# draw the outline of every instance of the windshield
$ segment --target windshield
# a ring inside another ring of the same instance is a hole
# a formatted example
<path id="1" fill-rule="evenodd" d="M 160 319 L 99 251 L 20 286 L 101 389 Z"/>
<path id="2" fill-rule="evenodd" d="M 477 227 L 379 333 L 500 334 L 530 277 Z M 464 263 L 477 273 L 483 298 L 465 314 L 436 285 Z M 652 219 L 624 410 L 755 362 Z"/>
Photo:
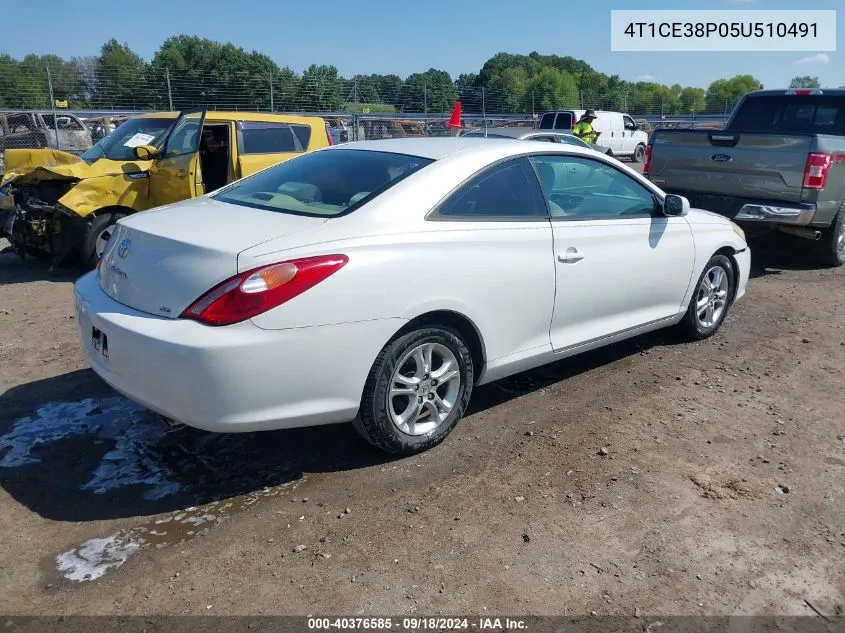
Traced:
<path id="1" fill-rule="evenodd" d="M 361 150 L 334 149 L 319 151 L 289 160 L 234 183 L 211 196 L 215 199 L 229 203 L 278 212 L 321 217 L 336 217 L 350 212 L 373 199 L 404 178 L 433 162 L 431 159 L 394 153 Z"/>
<path id="2" fill-rule="evenodd" d="M 588 144 L 581 140 L 576 137 L 560 135 L 559 140 L 561 143 L 583 147 L 590 147 Z"/>
<path id="3" fill-rule="evenodd" d="M 134 147 L 141 145 L 155 145 L 174 122 L 174 118 L 135 118 L 127 121 L 121 125 L 111 134 L 105 137 L 81 155 L 81 158 L 90 164 L 101 158 L 106 158 L 120 161 L 136 159 L 133 151 Z"/>

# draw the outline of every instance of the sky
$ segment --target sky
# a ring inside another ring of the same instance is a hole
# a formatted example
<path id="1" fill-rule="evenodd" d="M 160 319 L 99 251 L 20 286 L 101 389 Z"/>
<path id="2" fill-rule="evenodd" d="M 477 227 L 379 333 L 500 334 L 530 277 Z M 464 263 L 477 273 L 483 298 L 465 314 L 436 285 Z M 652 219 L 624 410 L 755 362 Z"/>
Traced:
<path id="1" fill-rule="evenodd" d="M 113 0 L 86 0 L 83 11 L 66 12 L 67 2 L 42 0 L 33 28 L 4 29 L 0 51 L 19 58 L 27 54 L 55 53 L 65 58 L 98 54 L 100 46 L 112 36 L 149 60 L 166 37 L 185 33 L 222 41 L 267 54 L 278 64 L 300 72 L 311 63 L 335 65 L 343 76 L 372 73 L 406 75 L 433 67 L 447 71 L 455 78 L 463 72 L 478 72 L 485 61 L 498 52 L 555 54 L 583 59 L 600 72 L 620 75 L 623 79 L 707 87 L 714 79 L 752 73 L 768 88 L 785 87 L 794 75 L 818 76 L 823 86 L 834 87 L 845 85 L 845 53 L 838 51 L 715 53 L 610 52 L 610 10 L 615 9 L 807 9 L 807 0 L 640 0 L 639 4 L 617 0 L 552 0 L 467 2 L 436 0 L 415 3 L 379 0 L 305 2 L 290 0 L 152 0 L 117 6 Z M 812 9 L 841 9 L 837 15 L 837 34 L 842 32 L 845 10 L 842 0 L 812 0 Z"/>

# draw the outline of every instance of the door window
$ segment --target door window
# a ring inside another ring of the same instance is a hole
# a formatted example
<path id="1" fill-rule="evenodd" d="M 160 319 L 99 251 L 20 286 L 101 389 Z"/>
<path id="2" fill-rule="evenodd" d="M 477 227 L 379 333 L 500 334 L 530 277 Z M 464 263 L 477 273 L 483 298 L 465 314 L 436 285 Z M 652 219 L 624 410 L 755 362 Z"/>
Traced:
<path id="1" fill-rule="evenodd" d="M 290 125 L 265 122 L 244 122 L 240 123 L 243 147 L 241 153 L 247 154 L 291 153 L 303 151 L 298 142 Z"/>
<path id="2" fill-rule="evenodd" d="M 171 133 L 166 142 L 164 156 L 170 157 L 198 152 L 201 139 L 200 134 L 204 117 L 204 111 L 187 112 L 177 120 Z"/>
<path id="3" fill-rule="evenodd" d="M 472 179 L 443 203 L 436 214 L 446 219 L 487 219 L 491 220 L 510 219 L 534 219 L 547 217 L 547 210 L 535 175 L 527 158 L 520 158 L 502 163 L 486 169 Z"/>
<path id="4" fill-rule="evenodd" d="M 656 198 L 649 189 L 615 168 L 600 161 L 576 156 L 536 156 L 531 159 L 539 177 L 543 192 L 553 217 L 575 220 L 585 220 L 642 217 L 650 217 L 656 209 Z"/>
<path id="5" fill-rule="evenodd" d="M 633 132 L 637 128 L 636 124 L 630 116 L 624 116 L 623 118 L 625 130 Z"/>

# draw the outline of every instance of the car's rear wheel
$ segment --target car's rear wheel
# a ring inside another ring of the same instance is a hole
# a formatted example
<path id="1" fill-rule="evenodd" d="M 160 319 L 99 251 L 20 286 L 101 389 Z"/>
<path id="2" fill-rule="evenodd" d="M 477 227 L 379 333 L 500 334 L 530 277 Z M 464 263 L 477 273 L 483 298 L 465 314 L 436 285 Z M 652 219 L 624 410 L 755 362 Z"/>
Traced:
<path id="1" fill-rule="evenodd" d="M 635 149 L 635 151 L 632 157 L 632 161 L 635 163 L 642 163 L 645 159 L 645 145 L 639 144 Z"/>
<path id="2" fill-rule="evenodd" d="M 734 293 L 734 287 L 736 283 L 734 269 L 730 261 L 725 255 L 714 255 L 706 265 L 702 274 L 698 281 L 684 318 L 679 325 L 681 330 L 687 338 L 694 340 L 701 340 L 712 336 L 720 327 L 728 313 Z"/>
<path id="3" fill-rule="evenodd" d="M 845 262 L 845 201 L 843 203 L 829 228 L 822 232 L 822 237 L 816 244 L 816 255 L 819 262 L 822 266 L 835 267 L 842 266 Z"/>
<path id="4" fill-rule="evenodd" d="M 356 430 L 369 442 L 380 449 L 393 454 L 413 454 L 432 448 L 446 437 L 463 414 L 471 394 L 474 377 L 474 370 L 471 354 L 460 334 L 450 328 L 435 326 L 423 326 L 389 342 L 381 351 L 370 372 L 364 390 L 359 414 L 354 423 Z"/>
<path id="5" fill-rule="evenodd" d="M 80 248 L 80 254 L 83 264 L 90 269 L 94 268 L 106 247 L 114 231 L 116 222 L 127 215 L 119 212 L 112 213 L 104 213 L 95 217 L 88 223 Z"/>

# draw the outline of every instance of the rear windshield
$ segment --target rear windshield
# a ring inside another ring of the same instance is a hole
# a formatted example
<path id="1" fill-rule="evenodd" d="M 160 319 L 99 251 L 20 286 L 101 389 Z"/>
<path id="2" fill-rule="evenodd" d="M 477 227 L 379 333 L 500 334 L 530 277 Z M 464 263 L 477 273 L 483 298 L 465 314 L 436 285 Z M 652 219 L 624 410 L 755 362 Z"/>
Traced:
<path id="1" fill-rule="evenodd" d="M 739 107 L 729 127 L 737 131 L 778 133 L 785 132 L 845 135 L 845 96 L 806 95 L 783 95 L 781 96 L 762 96 L 748 97 Z"/>
<path id="2" fill-rule="evenodd" d="M 393 153 L 362 150 L 333 149 L 315 152 L 289 160 L 232 184 L 211 197 L 234 204 L 279 212 L 320 217 L 336 217 L 352 211 L 373 199 L 404 178 L 434 161 L 430 159 Z"/>

